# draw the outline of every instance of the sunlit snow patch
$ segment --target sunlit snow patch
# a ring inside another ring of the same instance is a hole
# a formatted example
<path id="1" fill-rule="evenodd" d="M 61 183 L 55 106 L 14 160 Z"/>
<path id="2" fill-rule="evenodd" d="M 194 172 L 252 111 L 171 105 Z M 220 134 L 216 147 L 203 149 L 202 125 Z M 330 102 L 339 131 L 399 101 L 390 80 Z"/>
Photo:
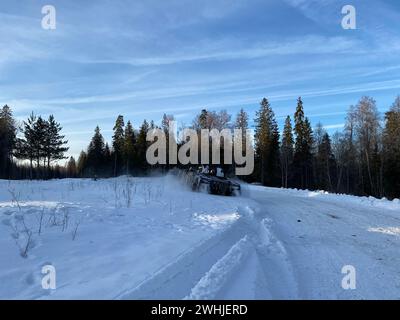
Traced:
<path id="1" fill-rule="evenodd" d="M 0 202 L 0 208 L 15 207 L 19 207 L 17 206 L 24 207 L 32 207 L 47 208 L 51 209 L 52 208 L 56 208 L 59 206 L 59 202 L 51 201 L 26 201 L 16 202 L 8 201 L 6 202 Z"/>
<path id="2" fill-rule="evenodd" d="M 229 213 L 216 215 L 206 214 L 201 214 L 195 213 L 194 216 L 195 219 L 205 225 L 207 225 L 215 229 L 221 228 L 221 227 L 234 222 L 238 219 L 239 219 L 240 215 L 237 213 Z"/>
<path id="3" fill-rule="evenodd" d="M 368 231 L 373 232 L 383 233 L 385 234 L 397 236 L 400 236 L 400 228 L 398 227 L 380 227 L 374 228 L 370 227 L 369 229 L 368 227 Z"/>

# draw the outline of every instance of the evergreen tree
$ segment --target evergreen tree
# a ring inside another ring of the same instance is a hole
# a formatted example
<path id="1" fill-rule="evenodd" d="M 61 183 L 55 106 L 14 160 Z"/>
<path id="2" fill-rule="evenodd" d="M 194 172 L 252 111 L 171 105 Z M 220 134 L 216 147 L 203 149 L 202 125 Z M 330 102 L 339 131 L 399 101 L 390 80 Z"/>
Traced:
<path id="1" fill-rule="evenodd" d="M 104 139 L 100 131 L 99 125 L 95 129 L 95 133 L 89 145 L 87 153 L 87 165 L 88 171 L 90 175 L 95 176 L 103 175 L 105 167 L 105 144 Z"/>
<path id="2" fill-rule="evenodd" d="M 113 175 L 113 160 L 114 158 L 110 147 L 108 143 L 106 141 L 105 146 L 104 153 L 104 157 L 103 172 L 104 176 L 109 177 Z"/>
<path id="3" fill-rule="evenodd" d="M 61 134 L 62 128 L 60 124 L 56 122 L 54 116 L 50 115 L 48 120 L 45 124 L 45 128 L 46 132 L 45 131 L 44 146 L 44 151 L 47 162 L 47 168 L 49 173 L 50 167 L 52 161 L 56 161 L 60 160 L 65 159 L 64 154 L 70 149 L 65 146 L 68 142 L 67 140 L 64 140 L 65 136 Z"/>
<path id="4" fill-rule="evenodd" d="M 124 158 L 126 162 L 125 167 L 126 165 L 126 174 L 130 174 L 132 171 L 133 167 L 135 163 L 135 149 L 136 139 L 134 130 L 132 125 L 130 121 L 128 121 L 127 125 L 126 125 L 124 137 L 125 138 L 124 145 Z"/>
<path id="5" fill-rule="evenodd" d="M 13 117 L 11 109 L 6 105 L 0 110 L 0 177 L 7 178 L 11 177 L 11 170 L 13 163 L 13 152 L 15 148 L 17 139 L 16 140 L 17 129 L 15 121 Z"/>
<path id="6" fill-rule="evenodd" d="M 325 134 L 327 132 L 324 128 L 321 122 L 318 122 L 314 130 L 313 151 L 311 152 L 315 155 L 313 161 L 313 173 L 315 185 L 316 188 L 327 190 L 326 185 L 322 183 L 322 181 L 325 177 L 325 168 L 324 164 L 321 164 L 320 160 L 321 160 L 319 152 L 321 147 L 323 138 Z"/>
<path id="7" fill-rule="evenodd" d="M 331 141 L 329 134 L 325 131 L 322 135 L 322 137 L 318 144 L 316 157 L 317 181 L 318 188 L 321 189 L 331 191 L 333 190 L 333 171 L 336 165 L 334 157 L 332 150 Z"/>
<path id="8" fill-rule="evenodd" d="M 203 109 L 200 114 L 195 121 L 194 126 L 196 130 L 207 129 L 209 129 L 208 112 L 206 109 Z"/>
<path id="9" fill-rule="evenodd" d="M 165 114 L 164 113 L 161 124 L 161 128 L 163 131 L 165 135 L 166 139 L 166 149 L 167 151 L 166 156 L 166 161 L 167 165 L 164 167 L 168 170 L 170 168 L 170 164 L 169 151 L 168 153 L 170 142 L 170 131 L 171 131 L 173 139 L 172 143 L 177 143 L 175 135 L 174 128 L 172 127 L 172 123 L 174 120 L 174 116 Z"/>
<path id="10" fill-rule="evenodd" d="M 30 179 L 33 179 L 33 162 L 36 158 L 36 154 L 37 150 L 36 149 L 35 128 L 35 124 L 37 120 L 36 116 L 32 112 L 27 121 L 24 121 L 22 131 L 24 138 L 19 138 L 17 141 L 17 146 L 15 156 L 19 159 L 29 160 L 30 167 L 29 174 Z"/>
<path id="11" fill-rule="evenodd" d="M 61 133 L 62 128 L 60 124 L 56 122 L 54 116 L 50 116 L 48 121 L 44 120 L 41 116 L 37 117 L 32 113 L 28 119 L 29 120 L 23 122 L 22 133 L 24 137 L 17 139 L 15 154 L 15 156 L 19 159 L 29 160 L 30 170 L 29 178 L 33 179 L 33 161 L 36 161 L 37 172 L 40 177 L 40 172 L 41 162 L 47 169 L 47 177 L 50 177 L 51 166 L 51 162 L 65 159 L 64 154 L 70 149 L 64 145 L 66 145 L 68 141 L 64 140 L 64 136 Z"/>
<path id="12" fill-rule="evenodd" d="M 124 160 L 123 158 L 124 154 L 124 145 L 125 141 L 124 134 L 124 119 L 122 115 L 119 115 L 113 128 L 114 132 L 112 139 L 113 139 L 112 144 L 113 148 L 114 164 L 114 176 L 116 176 L 120 174 L 121 170 Z"/>
<path id="13" fill-rule="evenodd" d="M 47 126 L 47 122 L 40 116 L 39 116 L 34 124 L 33 129 L 33 149 L 35 150 L 35 154 L 37 166 L 38 170 L 40 168 L 42 159 L 43 159 L 43 166 L 47 165 L 46 164 L 46 157 L 47 155 L 45 149 L 46 142 Z"/>
<path id="14" fill-rule="evenodd" d="M 388 197 L 393 198 L 400 196 L 400 124 L 400 96 L 398 96 L 388 112 L 385 115 L 385 127 L 383 133 L 383 151 L 384 173 L 383 171 L 385 193 Z"/>
<path id="15" fill-rule="evenodd" d="M 337 193 L 341 192 L 342 188 L 342 183 L 343 181 L 346 158 L 346 145 L 343 133 L 336 131 L 332 138 L 332 152 L 334 156 L 336 165 L 335 171 L 336 181 L 334 187 L 334 191 Z"/>
<path id="16" fill-rule="evenodd" d="M 236 116 L 236 117 L 234 125 L 234 129 L 238 129 L 241 130 L 241 138 L 242 142 L 239 146 L 238 141 L 234 140 L 233 147 L 234 147 L 233 151 L 234 153 L 236 148 L 241 147 L 242 153 L 243 154 L 247 153 L 246 152 L 247 135 L 247 131 L 249 128 L 249 117 L 246 111 L 242 108 L 241 108 Z M 241 179 L 250 182 L 252 177 L 250 176 L 242 176 Z M 232 168 L 231 167 L 232 172 L 235 170 L 236 164 L 234 164 Z M 233 138 L 235 139 L 235 135 Z M 251 143 L 251 141 L 248 142 Z"/>
<path id="17" fill-rule="evenodd" d="M 296 111 L 294 118 L 295 125 L 294 129 L 295 133 L 295 148 L 293 164 L 294 166 L 295 185 L 303 189 L 312 187 L 312 158 L 313 138 L 313 134 L 310 122 L 304 115 L 303 103 L 301 97 L 299 97 L 297 102 L 297 106 Z"/>
<path id="18" fill-rule="evenodd" d="M 147 137 L 147 132 L 149 131 L 150 127 L 147 121 L 145 119 L 139 130 L 138 136 L 136 142 L 136 148 L 135 146 L 137 159 L 136 163 L 138 164 L 138 169 L 144 171 L 147 169 L 148 165 L 146 158 L 146 153 L 148 145 L 148 143 L 146 139 Z"/>
<path id="19" fill-rule="evenodd" d="M 279 177 L 279 131 L 273 110 L 271 108 L 268 100 L 265 97 L 260 104 L 260 110 L 256 112 L 256 117 L 255 121 L 256 127 L 255 137 L 256 153 L 256 161 L 258 162 L 259 172 L 261 178 L 261 182 L 263 185 L 276 186 L 278 185 Z"/>
<path id="20" fill-rule="evenodd" d="M 281 148 L 281 159 L 282 181 L 282 187 L 288 188 L 289 184 L 289 180 L 291 177 L 290 172 L 291 174 L 294 151 L 294 145 L 293 130 L 290 116 L 287 116 L 284 127 Z"/>
<path id="21" fill-rule="evenodd" d="M 246 135 L 246 131 L 249 127 L 249 117 L 246 111 L 245 112 L 243 108 L 241 108 L 236 117 L 235 125 L 235 129 L 239 129 L 242 130 L 242 148 L 243 152 L 245 150 L 246 140 L 247 139 Z"/>

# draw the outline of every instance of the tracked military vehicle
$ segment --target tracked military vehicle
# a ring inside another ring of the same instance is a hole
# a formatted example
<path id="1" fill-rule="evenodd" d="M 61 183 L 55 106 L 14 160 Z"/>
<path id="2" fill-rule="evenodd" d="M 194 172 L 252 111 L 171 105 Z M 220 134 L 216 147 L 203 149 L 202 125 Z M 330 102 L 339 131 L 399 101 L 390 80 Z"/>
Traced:
<path id="1" fill-rule="evenodd" d="M 202 167 L 196 170 L 192 168 L 188 169 L 184 174 L 184 179 L 188 185 L 192 188 L 193 191 L 197 191 L 204 190 L 211 194 L 222 195 L 228 196 L 240 194 L 241 188 L 240 184 L 226 177 L 221 168 L 216 168 L 208 169 L 208 167 Z"/>

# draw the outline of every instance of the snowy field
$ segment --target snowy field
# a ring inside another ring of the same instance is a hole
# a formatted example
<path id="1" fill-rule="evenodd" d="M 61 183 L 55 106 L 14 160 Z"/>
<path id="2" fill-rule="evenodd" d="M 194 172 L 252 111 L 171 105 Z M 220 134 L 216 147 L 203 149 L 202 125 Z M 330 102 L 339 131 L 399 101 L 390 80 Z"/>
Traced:
<path id="1" fill-rule="evenodd" d="M 276 189 L 245 185 L 242 197 L 225 197 L 191 192 L 172 176 L 149 178 L 120 178 L 94 181 L 85 179 L 49 181 L 0 181 L 0 299 L 335 299 L 400 299 L 400 204 L 398 200 L 390 201 L 304 191 Z M 42 289 L 42 268 L 46 265 L 53 265 L 56 271 L 56 290 Z M 342 268 L 346 265 L 353 265 L 356 271 L 356 290 L 342 289 Z"/>

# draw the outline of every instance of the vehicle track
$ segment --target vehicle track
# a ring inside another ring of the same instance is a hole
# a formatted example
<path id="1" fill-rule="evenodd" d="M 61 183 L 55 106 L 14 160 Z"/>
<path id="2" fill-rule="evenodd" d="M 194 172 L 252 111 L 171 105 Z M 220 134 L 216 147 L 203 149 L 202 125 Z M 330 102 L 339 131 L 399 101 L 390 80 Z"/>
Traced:
<path id="1" fill-rule="evenodd" d="M 263 299 L 284 297 L 284 293 L 279 290 L 280 285 L 288 281 L 293 281 L 292 271 L 288 261 L 286 251 L 280 241 L 276 238 L 271 230 L 271 221 L 262 214 L 249 207 L 241 207 L 237 209 L 241 217 L 231 227 L 201 243 L 197 246 L 183 253 L 168 265 L 163 267 L 152 276 L 146 279 L 133 288 L 118 295 L 115 299 L 228 299 L 231 290 L 226 289 L 235 285 L 241 286 L 243 290 L 248 292 L 244 298 L 256 298 Z M 243 273 L 247 274 L 248 278 L 253 280 L 245 282 L 240 278 Z M 290 292 L 289 297 L 297 296 L 295 292 Z"/>
<path id="2" fill-rule="evenodd" d="M 236 243 L 245 236 L 246 231 L 241 222 L 242 219 L 238 219 L 231 227 L 194 247 L 178 256 L 174 261 L 158 270 L 154 275 L 146 279 L 140 283 L 131 290 L 119 294 L 115 299 L 182 299 L 190 294 L 191 290 L 219 259 L 225 255 L 232 247 Z"/>

